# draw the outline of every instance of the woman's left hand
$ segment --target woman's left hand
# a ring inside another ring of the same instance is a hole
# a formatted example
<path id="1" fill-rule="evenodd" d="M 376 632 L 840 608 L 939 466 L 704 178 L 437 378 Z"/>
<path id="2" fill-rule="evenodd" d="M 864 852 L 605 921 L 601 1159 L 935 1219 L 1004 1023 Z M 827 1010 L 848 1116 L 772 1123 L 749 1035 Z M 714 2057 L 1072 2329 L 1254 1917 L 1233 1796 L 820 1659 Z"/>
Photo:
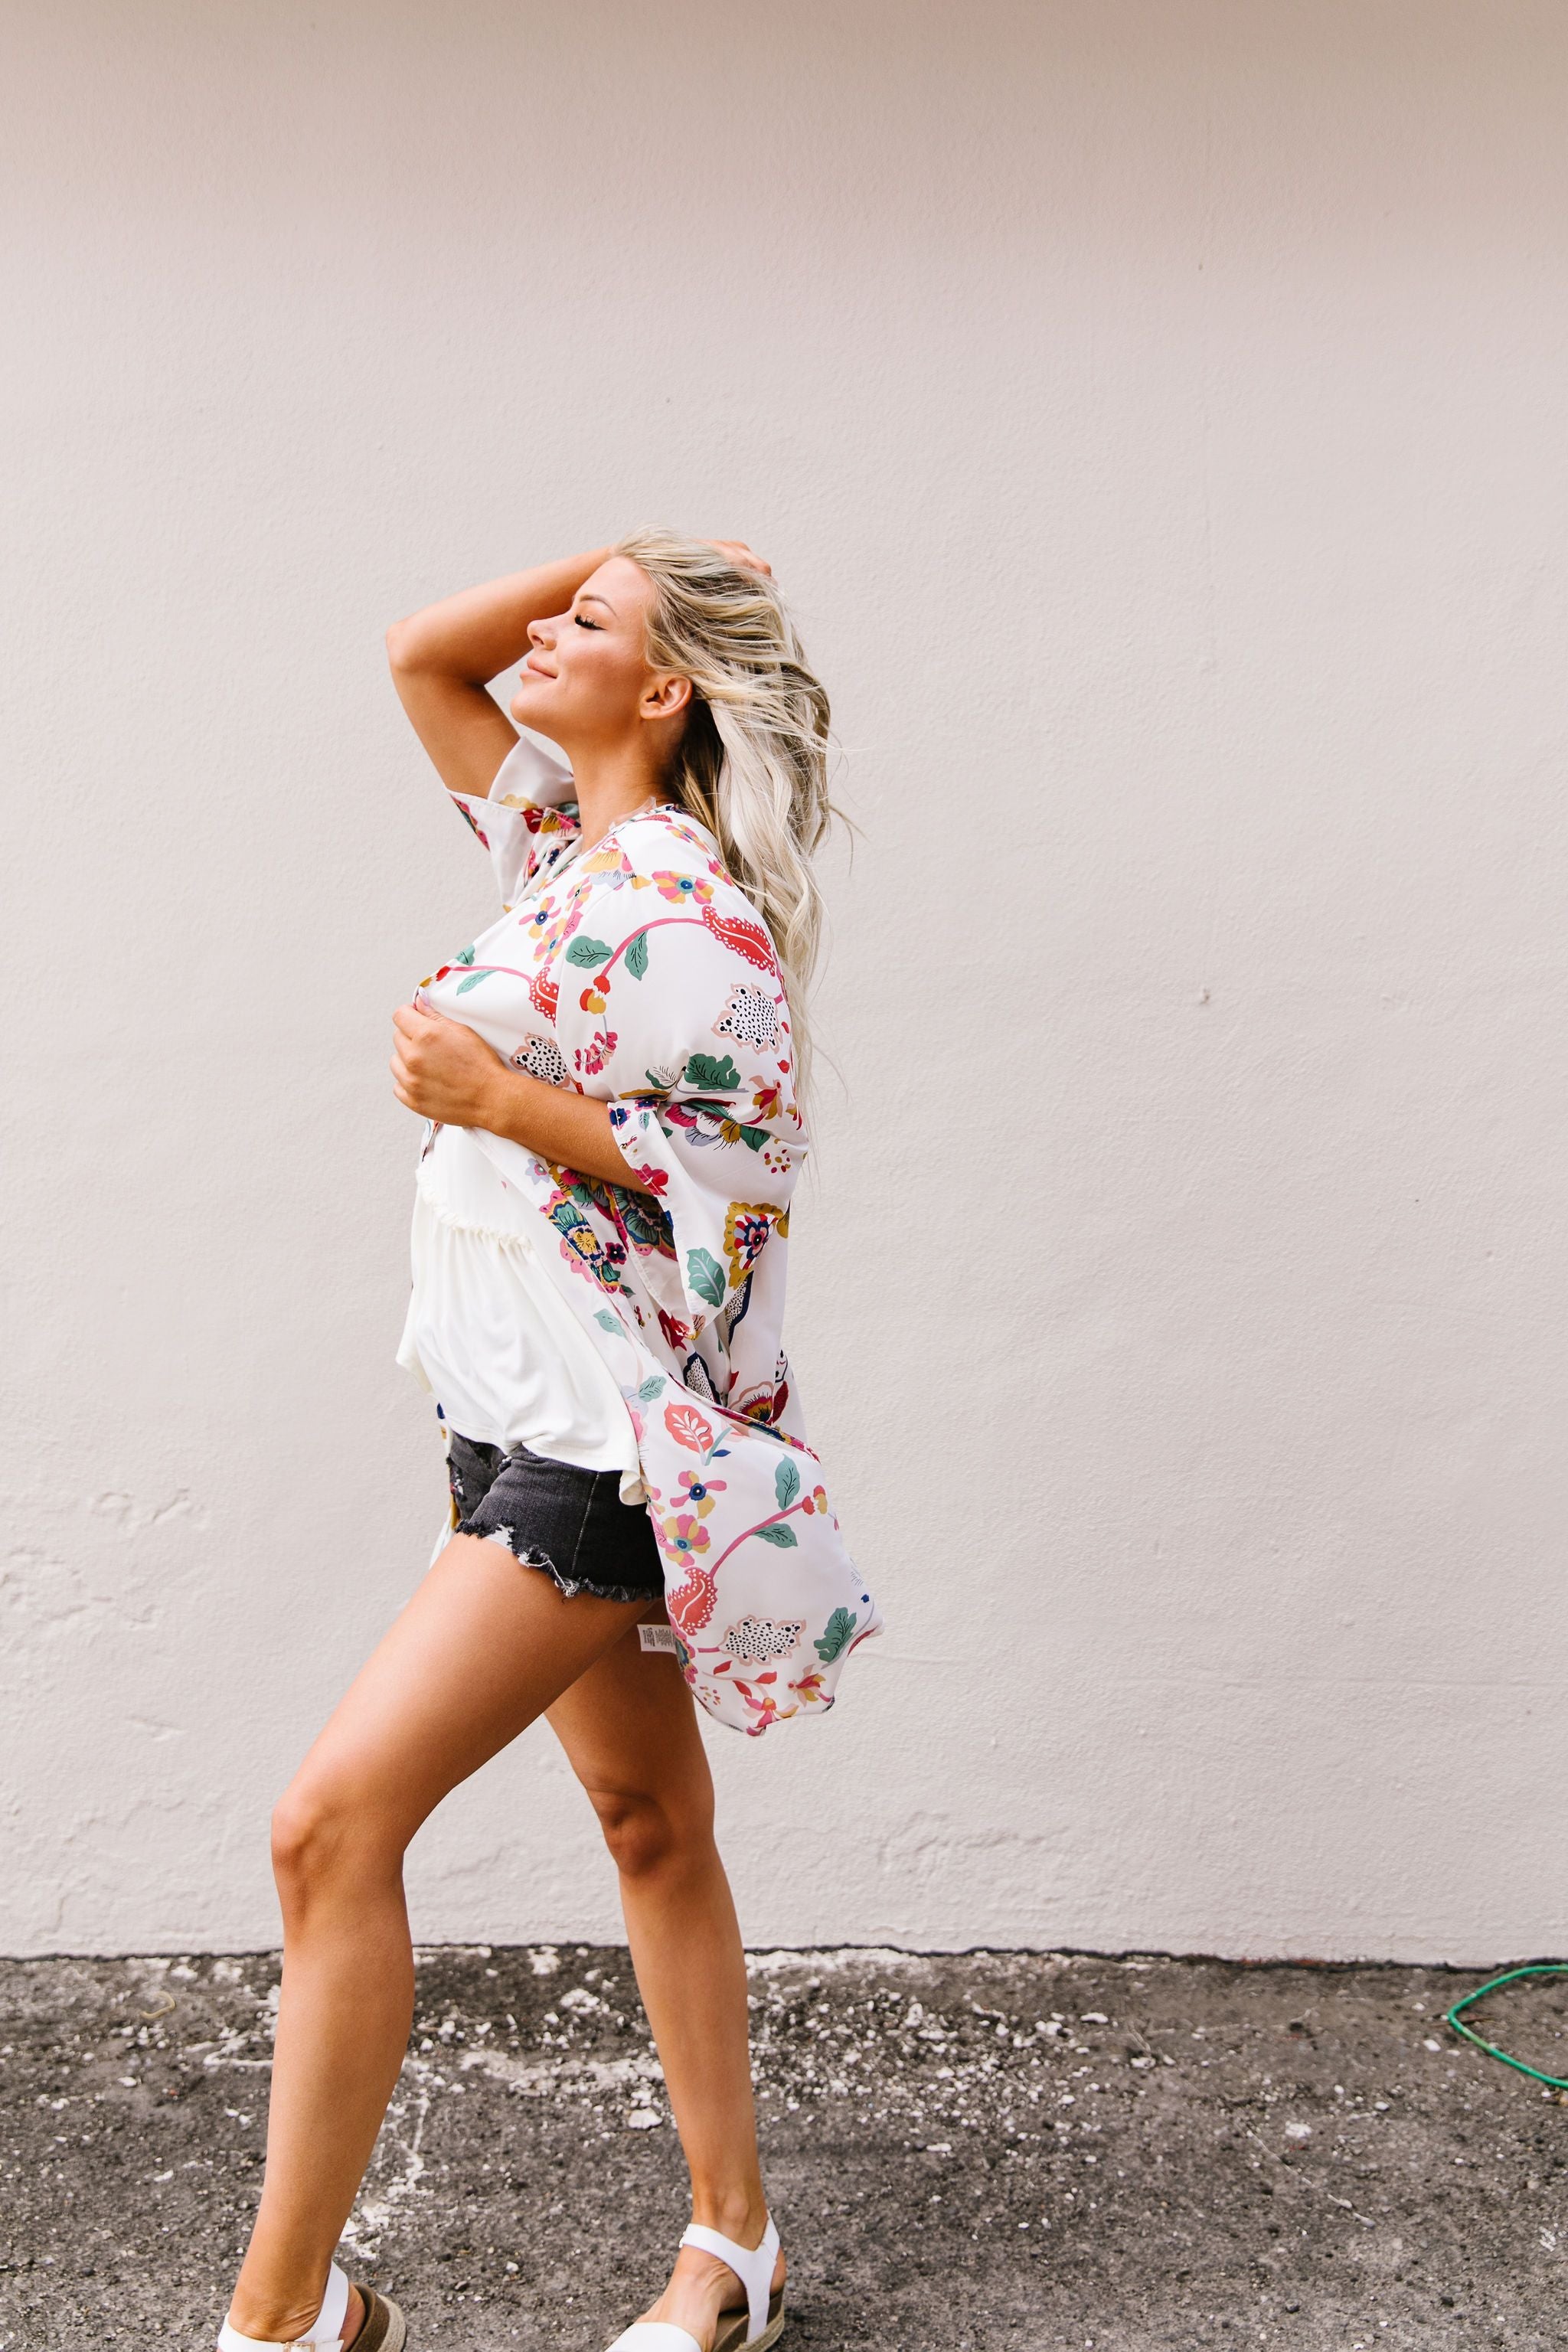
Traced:
<path id="1" fill-rule="evenodd" d="M 493 1119 L 498 1081 L 506 1076 L 506 1065 L 471 1027 L 409 1003 L 394 1012 L 395 1049 L 389 1065 L 397 1100 L 416 1114 L 444 1125 L 482 1129 Z"/>

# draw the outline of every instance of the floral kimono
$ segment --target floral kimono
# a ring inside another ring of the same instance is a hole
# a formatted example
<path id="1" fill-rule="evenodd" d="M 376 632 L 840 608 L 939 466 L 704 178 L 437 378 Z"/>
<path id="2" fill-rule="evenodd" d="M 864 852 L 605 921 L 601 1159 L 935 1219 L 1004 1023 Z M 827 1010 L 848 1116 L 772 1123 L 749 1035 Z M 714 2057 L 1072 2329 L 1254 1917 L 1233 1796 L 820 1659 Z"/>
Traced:
<path id="1" fill-rule="evenodd" d="M 536 738 L 523 737 L 485 799 L 450 795 L 493 861 L 504 916 L 419 987 L 416 1002 L 470 1026 L 519 1070 L 609 1103 L 613 1134 L 643 1190 L 618 1186 L 542 1160 L 514 1140 L 475 1129 L 476 1139 L 550 1229 L 540 1256 L 612 1369 L 630 1415 L 682 1670 L 699 1702 L 721 1721 L 751 1733 L 830 1707 L 845 1657 L 881 1622 L 847 1549 L 803 1426 L 781 1338 L 790 1196 L 807 1143 L 794 1097 L 787 1006 L 770 933 L 721 862 L 714 835 L 681 810 L 667 805 L 625 818 L 584 853 L 570 773 Z"/>

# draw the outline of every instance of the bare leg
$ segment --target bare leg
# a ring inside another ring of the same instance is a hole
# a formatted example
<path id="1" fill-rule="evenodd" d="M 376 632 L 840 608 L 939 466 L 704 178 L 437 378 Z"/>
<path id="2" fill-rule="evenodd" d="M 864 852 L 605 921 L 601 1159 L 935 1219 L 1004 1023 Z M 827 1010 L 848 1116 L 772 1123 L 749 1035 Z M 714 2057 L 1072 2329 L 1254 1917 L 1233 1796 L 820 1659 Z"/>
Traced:
<path id="1" fill-rule="evenodd" d="M 402 2063 L 413 2014 L 413 1965 L 402 1880 L 402 1856 L 414 1833 L 445 1795 L 511 1741 L 625 1633 L 642 1605 L 561 1596 L 550 1578 L 485 1538 L 455 1535 L 354 1682 L 312 1748 L 274 1817 L 274 1862 L 284 1916 L 285 1962 L 272 2080 L 264 2195 L 229 2315 L 239 2333 L 286 2342 L 311 2325 L 321 2306 L 332 2252 L 353 2204 Z"/>
<path id="2" fill-rule="evenodd" d="M 751 2079 L 745 1962 L 731 1891 L 713 1838 L 713 1791 L 694 1706 L 672 1656 L 642 1651 L 633 1628 L 550 1707 L 548 1716 L 593 1803 L 617 1867 L 629 1946 L 690 2173 L 693 2219 L 752 2248 L 761 2242 L 766 2221 Z M 681 2249 L 666 2294 L 647 2315 L 683 2326 L 705 2345 L 711 2341 L 720 2311 L 737 2302 L 737 2279 L 725 2264 L 697 2249 Z M 773 2284 L 782 2284 L 785 2269 L 781 2252 Z"/>

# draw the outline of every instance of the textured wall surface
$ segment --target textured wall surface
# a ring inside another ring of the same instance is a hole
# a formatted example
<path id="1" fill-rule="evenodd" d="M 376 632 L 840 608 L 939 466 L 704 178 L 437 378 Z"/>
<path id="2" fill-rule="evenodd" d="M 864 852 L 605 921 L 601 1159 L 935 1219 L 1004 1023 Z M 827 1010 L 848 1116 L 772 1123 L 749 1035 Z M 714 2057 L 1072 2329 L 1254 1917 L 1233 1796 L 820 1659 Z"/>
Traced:
<path id="1" fill-rule="evenodd" d="M 1517 0 L 757 6 L 65 5 L 15 29 L 6 90 L 5 674 L 7 853 L 4 1948 L 237 1948 L 275 1937 L 265 1813 L 337 1691 L 423 1569 L 442 1501 L 426 1402 L 395 1366 L 416 1129 L 386 1082 L 389 1011 L 489 910 L 489 873 L 401 720 L 383 667 L 384 624 L 435 593 L 652 518 L 751 538 L 772 555 L 835 695 L 857 845 L 830 862 L 836 941 L 819 1006 L 830 1077 L 794 1257 L 793 1351 L 847 1528 L 892 1621 L 823 1727 L 711 1740 L 745 1927 L 753 1942 L 1038 1945 L 1460 1959 L 1563 1948 L 1564 1404 L 1563 704 L 1568 18 Z M 542 1732 L 459 1792 L 418 1840 L 411 1874 L 422 1938 L 613 1936 L 613 1890 L 584 1808 Z"/>

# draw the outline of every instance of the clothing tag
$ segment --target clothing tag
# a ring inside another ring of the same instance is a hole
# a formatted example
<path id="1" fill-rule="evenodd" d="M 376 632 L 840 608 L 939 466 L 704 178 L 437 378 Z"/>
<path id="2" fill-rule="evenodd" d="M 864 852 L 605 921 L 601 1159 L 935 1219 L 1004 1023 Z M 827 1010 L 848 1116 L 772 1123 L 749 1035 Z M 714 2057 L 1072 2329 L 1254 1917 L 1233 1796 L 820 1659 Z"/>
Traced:
<path id="1" fill-rule="evenodd" d="M 673 1654 L 678 1652 L 677 1637 L 672 1628 L 667 1624 L 655 1622 L 642 1622 L 638 1628 L 641 1649 L 646 1652 L 664 1652 Z"/>

